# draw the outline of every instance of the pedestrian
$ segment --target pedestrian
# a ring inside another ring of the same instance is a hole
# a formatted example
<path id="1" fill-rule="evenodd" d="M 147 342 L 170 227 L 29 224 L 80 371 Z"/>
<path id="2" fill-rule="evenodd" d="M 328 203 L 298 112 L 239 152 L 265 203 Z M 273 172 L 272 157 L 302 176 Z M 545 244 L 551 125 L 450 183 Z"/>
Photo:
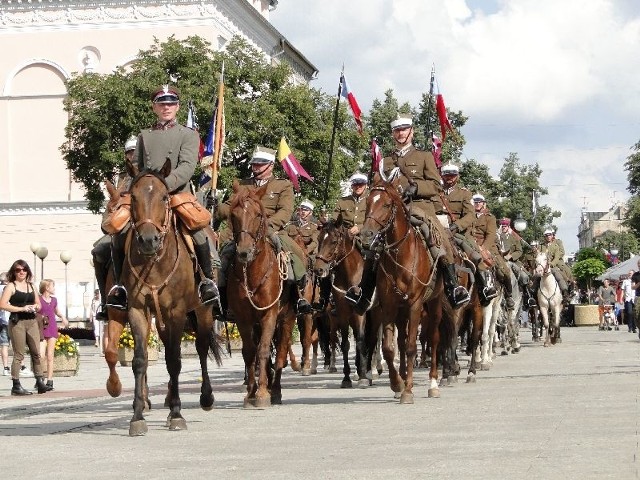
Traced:
<path id="1" fill-rule="evenodd" d="M 609 280 L 605 279 L 602 286 L 599 287 L 597 291 L 597 295 L 599 303 L 599 312 L 600 322 L 599 329 L 602 330 L 606 329 L 611 330 L 611 326 L 607 323 L 605 326 L 605 313 L 609 314 L 615 303 L 616 295 L 615 288 L 609 284 Z"/>
<path id="2" fill-rule="evenodd" d="M 46 384 L 44 383 L 39 345 L 40 333 L 35 315 L 40 309 L 40 301 L 38 293 L 34 288 L 32 283 L 33 275 L 28 264 L 23 260 L 19 259 L 14 262 L 8 272 L 7 277 L 8 283 L 4 289 L 0 298 L 0 308 L 10 313 L 9 322 L 9 333 L 14 355 L 11 367 L 11 375 L 13 384 L 11 395 L 29 395 L 33 393 L 22 387 L 19 379 L 21 364 L 28 346 L 32 361 L 38 393 L 43 393 L 47 392 Z"/>
<path id="3" fill-rule="evenodd" d="M 634 306 L 634 322 L 636 326 L 640 325 L 640 297 L 640 279 L 640 259 L 637 264 L 639 270 L 632 274 L 631 281 L 631 288 L 635 291 Z"/>
<path id="4" fill-rule="evenodd" d="M 69 324 L 68 320 L 63 316 L 58 307 L 57 298 L 54 296 L 55 292 L 55 282 L 50 279 L 43 279 L 40 283 L 39 287 L 41 308 L 40 312 L 45 319 L 45 326 L 43 332 L 46 347 L 45 351 L 47 380 L 46 384 L 47 390 L 53 390 L 53 366 L 56 341 L 59 335 L 57 324 L 58 317 L 66 328 Z"/>
<path id="5" fill-rule="evenodd" d="M 95 289 L 93 298 L 91 303 L 90 310 L 90 320 L 93 326 L 94 332 L 95 342 L 94 347 L 99 347 L 103 338 L 103 331 L 105 330 L 107 321 L 103 321 L 102 319 L 98 318 L 98 313 L 101 309 L 101 298 L 100 289 Z"/>
<path id="6" fill-rule="evenodd" d="M 3 376 L 10 376 L 10 369 L 8 359 L 8 348 L 9 344 L 8 325 L 8 313 L 4 310 L 0 310 L 0 354 L 3 366 Z M 0 275 L 0 297 L 7 282 L 7 273 L 3 271 Z"/>
<path id="7" fill-rule="evenodd" d="M 626 321 L 628 328 L 628 333 L 636 333 L 637 329 L 633 312 L 634 306 L 635 296 L 635 292 L 632 286 L 632 277 L 635 271 L 631 270 L 623 281 L 622 286 L 624 294 L 624 317 Z"/>

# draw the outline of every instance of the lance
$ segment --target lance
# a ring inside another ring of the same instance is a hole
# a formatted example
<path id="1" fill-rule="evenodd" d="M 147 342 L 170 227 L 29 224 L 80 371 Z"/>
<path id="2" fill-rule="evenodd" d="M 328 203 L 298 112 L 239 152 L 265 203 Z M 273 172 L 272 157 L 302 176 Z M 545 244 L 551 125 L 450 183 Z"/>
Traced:
<path id="1" fill-rule="evenodd" d="M 435 66 L 433 63 L 431 72 L 429 94 L 427 108 L 427 118 L 425 136 L 425 144 L 430 145 L 429 149 L 433 150 L 435 146 L 433 145 L 432 136 L 432 131 L 431 122 L 432 124 L 433 97 L 435 78 Z M 428 142 L 431 138 L 431 143 Z"/>
<path id="2" fill-rule="evenodd" d="M 326 208 L 328 204 L 329 186 L 332 172 L 333 164 L 333 154 L 334 150 L 338 116 L 341 92 L 342 90 L 342 81 L 344 70 L 344 64 L 343 66 L 340 78 L 337 95 L 336 103 L 334 113 L 332 133 L 330 145 L 329 155 L 328 162 L 327 173 L 325 181 L 325 186 L 323 198 L 323 203 Z"/>

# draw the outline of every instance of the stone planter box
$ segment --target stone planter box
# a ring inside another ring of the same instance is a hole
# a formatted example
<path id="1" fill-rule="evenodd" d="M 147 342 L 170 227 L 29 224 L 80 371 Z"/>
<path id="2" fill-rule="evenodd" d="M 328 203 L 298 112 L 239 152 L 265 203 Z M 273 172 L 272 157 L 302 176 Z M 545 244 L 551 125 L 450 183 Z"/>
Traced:
<path id="1" fill-rule="evenodd" d="M 134 350 L 130 348 L 126 348 L 118 347 L 118 360 L 121 366 L 130 366 L 133 359 Z M 158 362 L 159 352 L 157 348 L 148 348 L 148 365 L 152 365 Z"/>
<path id="2" fill-rule="evenodd" d="M 79 367 L 79 356 L 57 355 L 59 356 L 54 356 L 53 363 L 53 373 L 54 377 L 66 377 L 78 375 L 77 374 Z"/>
<path id="3" fill-rule="evenodd" d="M 574 321 L 576 326 L 590 326 L 599 325 L 599 309 L 598 305 L 575 305 L 574 314 Z"/>
<path id="4" fill-rule="evenodd" d="M 196 357 L 198 356 L 196 348 L 195 343 L 194 341 L 182 341 L 181 344 L 181 356 L 182 358 L 189 357 Z"/>

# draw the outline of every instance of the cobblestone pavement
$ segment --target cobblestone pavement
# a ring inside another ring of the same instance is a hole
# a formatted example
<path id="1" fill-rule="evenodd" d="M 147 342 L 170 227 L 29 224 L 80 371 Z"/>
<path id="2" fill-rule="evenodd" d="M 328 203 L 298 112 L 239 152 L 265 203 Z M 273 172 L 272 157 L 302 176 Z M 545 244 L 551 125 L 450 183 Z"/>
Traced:
<path id="1" fill-rule="evenodd" d="M 281 478 L 285 479 L 328 478 L 418 478 L 635 479 L 639 478 L 640 366 L 640 339 L 626 331 L 599 332 L 595 327 L 563 328 L 563 344 L 548 348 L 531 342 L 529 330 L 522 330 L 523 348 L 519 354 L 496 358 L 491 371 L 479 372 L 476 384 L 461 383 L 441 389 L 441 399 L 427 399 L 427 371 L 416 372 L 415 405 L 400 405 L 394 399 L 385 373 L 369 389 L 340 389 L 341 374 L 328 374 L 321 368 L 318 375 L 305 378 L 287 368 L 283 377 L 283 405 L 261 410 L 243 410 L 242 363 L 237 352 L 220 368 L 213 366 L 210 373 L 216 398 L 214 410 L 206 412 L 199 408 L 199 367 L 196 359 L 184 359 L 181 380 L 182 412 L 188 423 L 187 431 L 168 431 L 164 425 L 167 413 L 163 406 L 167 375 L 163 362 L 149 367 L 149 381 L 154 409 L 146 415 L 150 430 L 145 437 L 128 437 L 133 381 L 130 367 L 118 367 L 125 389 L 121 398 L 109 398 L 104 387 L 108 369 L 103 358 L 93 346 L 81 346 L 81 367 L 77 377 L 55 378 L 55 392 L 27 397 L 10 397 L 11 379 L 7 377 L 0 383 L 0 434 L 4 443 L 0 460 L 0 474 L 5 478 L 155 478 Z M 23 386 L 33 388 L 33 379 L 23 379 Z"/>

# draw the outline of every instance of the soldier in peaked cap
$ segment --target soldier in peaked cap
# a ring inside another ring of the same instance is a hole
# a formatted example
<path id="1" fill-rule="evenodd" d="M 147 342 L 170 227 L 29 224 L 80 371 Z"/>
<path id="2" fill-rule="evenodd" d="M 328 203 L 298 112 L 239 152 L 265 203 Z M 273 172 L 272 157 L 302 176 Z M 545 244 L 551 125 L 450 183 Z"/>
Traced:
<path id="1" fill-rule="evenodd" d="M 511 227 L 511 220 L 508 218 L 503 218 L 499 220 L 500 227 L 498 233 L 498 247 L 502 256 L 517 278 L 518 283 L 523 293 L 523 305 L 530 307 L 536 307 L 533 293 L 530 288 L 530 279 L 526 269 L 522 263 L 523 255 L 522 239 Z"/>
<path id="2" fill-rule="evenodd" d="M 557 281 L 565 303 L 569 302 L 570 287 L 573 283 L 573 276 L 571 270 L 564 261 L 564 256 L 565 252 L 563 244 L 561 240 L 556 238 L 555 231 L 552 227 L 547 227 L 543 233 L 545 240 L 540 249 L 541 253 L 546 253 L 552 272 Z M 537 277 L 535 284 L 536 292 L 539 285 L 539 277 Z"/>
<path id="3" fill-rule="evenodd" d="M 161 170 L 168 159 L 171 164 L 171 173 L 164 179 L 170 194 L 190 191 L 190 180 L 193 175 L 198 162 L 199 138 L 196 132 L 176 122 L 180 104 L 180 92 L 175 86 L 164 85 L 153 90 L 150 96 L 153 111 L 158 119 L 152 127 L 145 129 L 138 135 L 134 159 L 139 169 Z M 218 305 L 219 293 L 213 277 L 212 252 L 206 233 L 202 229 L 191 232 L 193 238 L 195 255 L 205 278 L 201 280 L 198 290 L 203 303 L 214 303 L 214 308 Z M 121 283 L 121 274 L 124 258 L 124 234 L 112 235 L 112 253 L 115 277 L 115 284 L 107 297 L 107 305 L 115 308 L 126 309 L 127 302 L 126 291 Z"/>
<path id="4" fill-rule="evenodd" d="M 317 252 L 318 244 L 318 226 L 313 220 L 313 212 L 315 205 L 309 200 L 305 199 L 299 204 L 298 211 L 294 218 L 286 227 L 289 236 L 294 239 L 298 236 L 300 236 L 306 248 L 306 252 L 311 264 Z"/>
<path id="5" fill-rule="evenodd" d="M 350 178 L 351 190 L 350 194 L 340 198 L 335 207 L 333 216 L 336 221 L 345 225 L 349 230 L 350 237 L 353 237 L 358 234 L 364 223 L 366 207 L 366 202 L 369 192 L 367 186 L 368 182 L 367 175 L 356 171 Z"/>
<path id="6" fill-rule="evenodd" d="M 402 173 L 401 182 L 404 200 L 409 202 L 412 221 L 420 225 L 420 229 L 426 241 L 433 258 L 440 258 L 439 265 L 442 272 L 447 296 L 452 306 L 458 308 L 469 301 L 469 294 L 465 287 L 459 285 L 455 268 L 453 247 L 450 242 L 442 242 L 441 247 L 434 238 L 446 238 L 444 230 L 436 216 L 435 203 L 442 191 L 439 175 L 433 155 L 429 152 L 417 150 L 412 143 L 414 131 L 412 118 L 407 115 L 401 115 L 390 123 L 395 149 L 392 155 L 383 159 L 383 170 L 385 175 L 389 175 L 394 168 L 398 167 Z M 360 287 L 350 290 L 345 298 L 355 305 L 356 312 L 362 313 L 368 309 L 375 286 L 375 275 L 373 262 L 367 262 Z"/>
<path id="7" fill-rule="evenodd" d="M 300 292 L 304 290 L 307 279 L 306 274 L 305 253 L 301 248 L 286 232 L 285 227 L 290 220 L 294 211 L 294 193 L 291 181 L 275 177 L 273 173 L 276 151 L 265 147 L 258 146 L 253 153 L 250 162 L 252 173 L 251 177 L 239 181 L 240 185 L 248 186 L 257 189 L 267 185 L 267 192 L 262 198 L 262 203 L 268 219 L 269 237 L 276 249 L 283 249 L 291 253 L 291 260 L 295 283 L 292 287 L 292 291 L 297 297 L 297 314 L 311 313 L 312 307 Z M 235 245 L 231 242 L 224 246 L 221 254 L 222 270 L 223 274 L 220 280 L 222 306 L 223 310 L 227 311 L 226 286 L 226 273 Z M 230 203 L 228 199 L 217 211 L 220 219 L 228 219 L 230 212 Z"/>

